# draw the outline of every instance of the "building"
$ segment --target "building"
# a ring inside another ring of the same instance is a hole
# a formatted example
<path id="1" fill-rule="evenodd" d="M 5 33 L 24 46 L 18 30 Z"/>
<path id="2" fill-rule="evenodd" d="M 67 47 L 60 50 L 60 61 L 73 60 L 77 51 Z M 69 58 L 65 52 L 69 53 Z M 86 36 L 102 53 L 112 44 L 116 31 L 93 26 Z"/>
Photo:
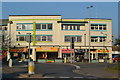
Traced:
<path id="1" fill-rule="evenodd" d="M 110 19 L 99 19 L 95 18 L 87 19 L 64 19 L 60 16 L 62 15 L 9 15 L 9 21 L 12 21 L 12 24 L 8 24 L 8 32 L 10 32 L 11 38 L 11 50 L 10 50 L 13 54 L 14 55 L 18 56 L 24 54 L 24 58 L 28 58 L 28 51 L 27 51 L 29 43 L 25 40 L 29 40 L 29 33 L 31 33 L 32 37 L 32 41 L 30 45 L 31 58 L 35 61 L 39 61 L 41 59 L 47 59 L 49 60 L 58 58 L 62 58 L 67 57 L 67 58 L 69 61 L 71 57 L 71 53 L 76 55 L 74 56 L 79 58 L 83 57 L 87 59 L 88 57 L 88 55 L 89 47 L 90 46 L 91 55 L 91 60 L 96 59 L 104 58 L 104 56 L 109 57 L 107 58 L 112 58 L 112 53 L 111 55 L 112 50 L 111 45 L 112 47 L 112 41 L 111 43 L 112 37 L 112 20 Z M 74 45 L 74 49 L 70 49 L 70 41 L 71 37 L 74 37 L 75 40 Z M 90 21 L 90 26 L 89 23 L 89 19 Z M 90 33 L 89 35 L 89 31 L 90 29 Z M 89 40 L 90 41 L 90 45 L 89 44 Z"/>

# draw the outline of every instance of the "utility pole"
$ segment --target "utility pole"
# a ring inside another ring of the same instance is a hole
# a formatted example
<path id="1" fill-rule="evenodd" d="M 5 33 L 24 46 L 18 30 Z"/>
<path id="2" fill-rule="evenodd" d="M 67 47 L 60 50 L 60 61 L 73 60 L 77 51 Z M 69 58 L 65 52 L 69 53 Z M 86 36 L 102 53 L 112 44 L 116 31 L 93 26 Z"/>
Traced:
<path id="1" fill-rule="evenodd" d="M 91 34 L 90 33 L 91 29 L 90 18 L 90 8 L 94 7 L 93 6 L 90 6 L 86 8 L 89 9 L 88 13 L 89 11 L 89 19 L 88 23 L 89 27 L 89 49 L 88 53 L 89 57 L 89 64 L 91 60 L 90 59 L 90 52 L 91 40 Z"/>
<path id="2" fill-rule="evenodd" d="M 70 50 L 71 54 L 70 52 L 71 60 L 71 62 L 72 64 L 74 59 L 75 61 L 75 53 L 72 53 L 72 51 L 74 48 L 74 37 L 70 37 Z"/>

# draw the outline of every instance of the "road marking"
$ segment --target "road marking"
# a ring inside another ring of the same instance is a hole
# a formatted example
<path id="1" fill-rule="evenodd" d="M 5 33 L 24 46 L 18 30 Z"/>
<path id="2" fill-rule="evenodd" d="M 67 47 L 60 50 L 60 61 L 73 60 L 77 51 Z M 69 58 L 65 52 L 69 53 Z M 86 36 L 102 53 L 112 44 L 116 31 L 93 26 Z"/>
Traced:
<path id="1" fill-rule="evenodd" d="M 80 69 L 80 66 L 74 65 L 76 68 L 76 69 Z"/>
<path id="2" fill-rule="evenodd" d="M 43 77 L 46 78 L 54 78 L 56 77 L 48 76 Z"/>
<path id="3" fill-rule="evenodd" d="M 67 77 L 61 76 L 63 77 L 58 77 L 61 78 L 69 78 L 71 77 Z"/>
<path id="4" fill-rule="evenodd" d="M 85 78 L 83 77 L 72 77 L 75 78 Z"/>

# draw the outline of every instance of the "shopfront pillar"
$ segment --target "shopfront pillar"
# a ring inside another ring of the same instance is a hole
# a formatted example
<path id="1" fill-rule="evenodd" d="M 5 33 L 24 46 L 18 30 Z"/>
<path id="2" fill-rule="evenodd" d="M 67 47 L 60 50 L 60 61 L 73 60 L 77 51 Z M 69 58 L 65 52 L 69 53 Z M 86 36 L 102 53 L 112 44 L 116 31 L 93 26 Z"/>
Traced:
<path id="1" fill-rule="evenodd" d="M 36 61 L 36 52 L 34 47 L 32 50 L 32 57 L 33 61 Z"/>
<path id="2" fill-rule="evenodd" d="M 59 47 L 58 56 L 58 58 L 62 58 L 62 49 L 63 48 Z"/>
<path id="3" fill-rule="evenodd" d="M 109 55 L 108 55 L 111 60 L 112 58 L 112 47 L 109 47 Z"/>

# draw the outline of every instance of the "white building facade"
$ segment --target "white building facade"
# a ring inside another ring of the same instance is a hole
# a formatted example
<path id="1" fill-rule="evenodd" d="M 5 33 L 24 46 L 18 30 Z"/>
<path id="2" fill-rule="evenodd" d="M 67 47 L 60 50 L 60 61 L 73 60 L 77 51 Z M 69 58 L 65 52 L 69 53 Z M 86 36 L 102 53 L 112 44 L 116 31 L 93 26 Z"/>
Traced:
<path id="1" fill-rule="evenodd" d="M 10 32 L 11 38 L 11 46 L 14 47 L 11 51 L 13 54 L 14 56 L 14 53 L 18 52 L 18 54 L 23 53 L 26 55 L 28 54 L 27 51 L 29 43 L 25 40 L 28 39 L 28 33 L 31 33 L 32 37 L 32 41 L 30 45 L 31 51 L 31 59 L 32 57 L 33 61 L 37 61 L 41 59 L 47 59 L 49 60 L 58 58 L 62 58 L 66 57 L 69 59 L 71 55 L 71 53 L 75 54 L 74 57 L 79 57 L 79 58 L 87 56 L 89 53 L 88 54 L 89 47 L 90 45 L 91 59 L 91 60 L 96 59 L 96 60 L 101 59 L 104 57 L 111 58 L 112 58 L 112 47 L 111 49 L 112 43 L 112 20 L 110 19 L 68 19 L 64 19 L 60 16 L 62 15 L 10 15 L 8 20 L 13 22 L 13 24 L 9 24 L 8 22 L 8 32 Z M 70 37 L 74 37 L 74 49 L 70 49 Z M 90 40 L 90 44 L 89 46 L 89 42 Z M 20 53 L 19 51 L 20 49 L 21 51 Z"/>

